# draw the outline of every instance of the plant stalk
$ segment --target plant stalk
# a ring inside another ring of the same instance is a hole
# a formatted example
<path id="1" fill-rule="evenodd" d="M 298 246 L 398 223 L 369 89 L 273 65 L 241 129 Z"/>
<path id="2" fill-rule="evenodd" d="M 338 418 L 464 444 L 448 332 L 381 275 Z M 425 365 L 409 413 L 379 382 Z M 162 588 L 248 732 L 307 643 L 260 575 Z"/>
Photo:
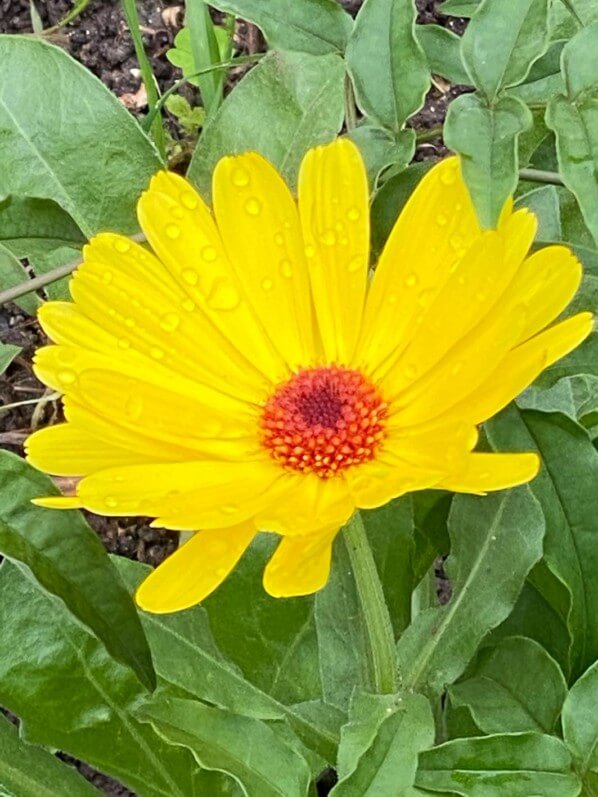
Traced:
<path id="1" fill-rule="evenodd" d="M 397 666 L 394 635 L 381 583 L 361 515 L 357 511 L 343 529 L 357 590 L 368 646 L 368 662 L 371 682 L 369 687 L 379 694 L 394 694 L 398 689 Z"/>
<path id="2" fill-rule="evenodd" d="M 561 186 L 565 185 L 561 176 L 558 172 L 546 171 L 526 168 L 520 170 L 519 175 L 520 180 L 523 180 L 552 185 Z"/>

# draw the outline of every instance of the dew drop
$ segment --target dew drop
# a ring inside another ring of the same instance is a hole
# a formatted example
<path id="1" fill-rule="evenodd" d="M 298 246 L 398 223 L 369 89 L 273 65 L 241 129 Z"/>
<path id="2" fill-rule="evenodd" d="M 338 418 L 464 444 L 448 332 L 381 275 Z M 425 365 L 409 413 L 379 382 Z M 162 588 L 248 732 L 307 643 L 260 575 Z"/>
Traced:
<path id="1" fill-rule="evenodd" d="M 450 372 L 451 376 L 455 376 L 459 374 L 459 373 L 462 369 L 463 365 L 463 362 L 458 362 L 453 365 Z"/>
<path id="2" fill-rule="evenodd" d="M 456 180 L 457 175 L 456 174 L 456 166 L 453 166 L 450 170 L 446 169 L 442 172 L 441 177 L 441 181 L 444 185 L 449 186 L 454 184 Z"/>
<path id="3" fill-rule="evenodd" d="M 110 285 L 113 280 L 113 273 L 110 271 L 105 271 L 102 276 L 102 280 L 105 285 Z"/>
<path id="4" fill-rule="evenodd" d="M 446 226 L 448 222 L 448 217 L 444 214 L 440 213 L 436 218 L 436 220 L 439 226 Z"/>
<path id="5" fill-rule="evenodd" d="M 287 259 L 282 259 L 279 264 L 279 269 L 282 276 L 288 279 L 293 276 L 293 269 L 291 261 Z"/>
<path id="6" fill-rule="evenodd" d="M 195 304 L 191 299 L 187 298 L 186 298 L 181 301 L 181 306 L 184 310 L 188 312 L 192 312 L 195 308 Z"/>
<path id="7" fill-rule="evenodd" d="M 275 244 L 279 246 L 283 246 L 284 244 L 284 236 L 281 232 L 277 232 L 274 236 L 274 240 Z"/>
<path id="8" fill-rule="evenodd" d="M 171 208 L 171 213 L 174 218 L 178 220 L 182 220 L 183 219 L 185 215 L 183 210 L 180 206 L 176 205 Z"/>
<path id="9" fill-rule="evenodd" d="M 359 209 L 355 207 L 351 207 L 347 212 L 347 218 L 351 221 L 357 221 L 360 217 L 360 213 Z"/>
<path id="10" fill-rule="evenodd" d="M 240 303 L 241 299 L 240 295 L 234 286 L 223 280 L 215 282 L 215 283 L 207 299 L 208 305 L 215 310 L 234 310 Z"/>
<path id="11" fill-rule="evenodd" d="M 105 505 L 110 509 L 115 509 L 118 505 L 118 501 L 112 496 L 107 496 L 105 499 Z"/>
<path id="12" fill-rule="evenodd" d="M 315 248 L 313 245 L 309 244 L 305 247 L 305 255 L 309 258 L 311 258 L 315 256 L 316 252 Z"/>
<path id="13" fill-rule="evenodd" d="M 205 262 L 214 262 L 217 258 L 218 254 L 216 249 L 212 246 L 209 245 L 202 248 L 200 253 L 202 258 Z"/>
<path id="14" fill-rule="evenodd" d="M 133 318 L 129 317 L 128 316 L 125 320 L 125 324 L 128 328 L 132 328 L 135 326 L 135 322 Z"/>
<path id="15" fill-rule="evenodd" d="M 256 197 L 251 197 L 246 201 L 245 206 L 245 210 L 248 214 L 254 216 L 258 216 L 261 212 L 262 208 L 262 204 Z"/>
<path id="16" fill-rule="evenodd" d="M 199 277 L 196 271 L 190 268 L 186 268 L 181 272 L 181 276 L 184 282 L 190 285 L 195 285 L 198 283 Z"/>
<path id="17" fill-rule="evenodd" d="M 130 343 L 128 339 L 124 338 L 119 338 L 117 342 L 118 347 L 122 350 L 128 349 L 130 347 Z"/>
<path id="18" fill-rule="evenodd" d="M 416 286 L 418 282 L 418 278 L 416 274 L 415 273 L 411 273 L 406 277 L 405 281 L 405 285 L 408 287 L 414 287 Z"/>
<path id="19" fill-rule="evenodd" d="M 215 573 L 217 579 L 222 580 L 226 577 L 228 573 L 227 569 L 223 567 L 218 567 L 220 568 L 216 568 Z"/>
<path id="20" fill-rule="evenodd" d="M 223 505 L 222 508 L 223 513 L 230 515 L 234 514 L 237 510 L 237 506 L 233 505 Z"/>
<path id="21" fill-rule="evenodd" d="M 337 239 L 336 233 L 331 229 L 330 229 L 323 232 L 321 239 L 322 243 L 327 246 L 332 246 L 336 243 Z"/>
<path id="22" fill-rule="evenodd" d="M 429 289 L 421 291 L 418 297 L 418 301 L 421 306 L 425 307 L 429 304 L 433 297 L 435 293 L 433 289 Z"/>
<path id="23" fill-rule="evenodd" d="M 131 247 L 131 242 L 124 238 L 120 237 L 115 240 L 114 245 L 115 250 L 120 253 L 123 254 L 127 253 Z"/>
<path id="24" fill-rule="evenodd" d="M 125 403 L 125 412 L 129 418 L 133 420 L 137 420 L 140 418 L 143 411 L 143 402 L 140 397 L 135 395 L 130 395 L 127 399 Z"/>
<path id="25" fill-rule="evenodd" d="M 153 359 L 160 360 L 164 358 L 164 352 L 161 348 L 157 347 L 152 347 L 150 351 L 150 354 Z"/>
<path id="26" fill-rule="evenodd" d="M 180 198 L 182 203 L 186 208 L 190 210 L 194 210 L 198 207 L 199 203 L 197 197 L 192 191 L 186 191 L 181 194 Z"/>
<path id="27" fill-rule="evenodd" d="M 398 300 L 398 298 L 397 294 L 392 293 L 387 296 L 387 302 L 392 305 L 396 304 Z"/>
<path id="28" fill-rule="evenodd" d="M 233 171 L 231 177 L 232 182 L 234 186 L 240 187 L 244 187 L 248 185 L 250 181 L 250 176 L 246 169 L 240 167 L 236 167 Z"/>
<path id="29" fill-rule="evenodd" d="M 362 256 L 358 255 L 352 258 L 349 262 L 347 268 L 350 273 L 354 273 L 362 269 L 365 265 L 365 260 Z"/>
<path id="30" fill-rule="evenodd" d="M 452 248 L 457 251 L 463 248 L 463 238 L 459 235 L 455 234 L 450 237 L 449 242 Z"/>
<path id="31" fill-rule="evenodd" d="M 271 278 L 264 278 L 261 283 L 262 289 L 268 292 L 272 290 L 274 284 Z"/>
<path id="32" fill-rule="evenodd" d="M 58 372 L 58 378 L 60 382 L 64 385 L 70 385 L 74 384 L 77 380 L 77 376 L 75 372 L 69 369 L 63 369 Z"/>
<path id="33" fill-rule="evenodd" d="M 180 235 L 181 231 L 179 226 L 173 223 L 171 223 L 166 226 L 165 231 L 166 236 L 172 240 L 177 239 Z"/>
<path id="34" fill-rule="evenodd" d="M 172 312 L 168 312 L 163 315 L 160 324 L 162 329 L 168 332 L 172 332 L 176 330 L 180 323 L 180 318 L 177 313 Z"/>

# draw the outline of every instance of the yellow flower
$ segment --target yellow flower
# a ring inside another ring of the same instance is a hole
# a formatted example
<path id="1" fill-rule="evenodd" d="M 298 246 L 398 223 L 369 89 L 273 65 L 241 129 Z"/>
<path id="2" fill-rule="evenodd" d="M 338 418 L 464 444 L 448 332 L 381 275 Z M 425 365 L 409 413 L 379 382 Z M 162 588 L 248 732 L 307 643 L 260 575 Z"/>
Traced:
<path id="1" fill-rule="evenodd" d="M 374 508 L 405 492 L 434 487 L 472 494 L 501 489 L 533 479 L 539 466 L 535 453 L 476 454 L 477 426 L 502 408 L 546 367 L 578 345 L 591 332 L 592 316 L 585 312 L 545 329 L 570 301 L 582 278 L 580 264 L 564 246 L 552 246 L 526 257 L 536 230 L 536 217 L 507 203 L 497 231 L 481 231 L 455 157 L 437 164 L 420 183 L 394 227 L 373 276 L 369 279 L 369 214 L 366 175 L 358 150 L 346 139 L 309 151 L 300 170 L 298 204 L 275 169 L 256 153 L 221 159 L 213 178 L 214 216 L 187 180 L 165 171 L 156 175 L 138 204 L 139 221 L 155 254 L 119 235 L 101 233 L 84 249 L 84 262 L 71 281 L 72 302 L 49 302 L 40 309 L 40 322 L 55 344 L 37 351 L 34 370 L 43 382 L 64 394 L 66 423 L 37 432 L 28 441 L 29 462 L 56 475 L 81 476 L 75 496 L 39 499 L 43 507 L 81 507 L 106 515 L 150 515 L 161 528 L 199 531 L 144 582 L 136 597 L 142 608 L 157 612 L 178 610 L 199 602 L 222 582 L 260 529 L 278 533 L 282 540 L 265 570 L 264 586 L 274 596 L 309 594 L 327 582 L 333 537 L 357 508 Z"/>

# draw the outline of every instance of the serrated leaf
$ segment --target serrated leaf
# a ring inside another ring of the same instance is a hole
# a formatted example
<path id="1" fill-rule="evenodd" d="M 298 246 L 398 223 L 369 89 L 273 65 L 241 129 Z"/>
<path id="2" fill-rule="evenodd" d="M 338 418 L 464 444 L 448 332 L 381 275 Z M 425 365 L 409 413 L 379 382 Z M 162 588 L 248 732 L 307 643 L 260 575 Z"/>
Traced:
<path id="1" fill-rule="evenodd" d="M 353 81 L 357 103 L 371 122 L 398 133 L 407 121 L 423 104 L 425 95 L 430 85 L 430 75 L 426 58 L 415 35 L 415 20 L 416 12 L 413 0 L 365 0 L 359 11 L 347 49 L 347 67 Z"/>
<path id="2" fill-rule="evenodd" d="M 397 648 L 403 688 L 439 692 L 461 675 L 485 635 L 505 619 L 514 605 L 528 572 L 541 557 L 544 522 L 540 507 L 526 487 L 482 497 L 456 496 L 449 518 L 449 532 L 452 543 L 451 554 L 445 565 L 454 590 L 450 602 L 445 606 L 429 609 L 419 614 L 400 639 Z"/>
<path id="3" fill-rule="evenodd" d="M 47 750 L 28 744 L 19 738 L 17 728 L 0 715 L 0 793 L 10 797 L 63 797 L 67 794 L 71 797 L 98 797 L 99 792 L 94 788 L 73 768 L 61 762 Z"/>
<path id="4" fill-rule="evenodd" d="M 342 729 L 338 768 L 339 782 L 331 792 L 331 797 L 376 797 L 380 795 L 404 795 L 407 789 L 414 784 L 418 754 L 433 744 L 435 731 L 431 708 L 427 699 L 421 695 L 402 693 L 395 695 L 371 695 L 357 691 L 352 700 L 348 724 Z"/>
<path id="5" fill-rule="evenodd" d="M 16 356 L 22 351 L 21 347 L 0 342 L 0 376 L 4 373 Z"/>
<path id="6" fill-rule="evenodd" d="M 0 196 L 11 194 L 23 197 L 37 197 L 54 201 L 70 215 L 86 237 L 106 228 L 130 234 L 138 229 L 135 210 L 137 199 L 152 175 L 162 165 L 153 145 L 121 103 L 99 80 L 59 48 L 35 38 L 3 34 L 0 38 L 0 58 L 3 75 L 3 91 L 0 100 L 0 128 L 4 129 L 0 142 L 0 161 L 11 165 L 0 174 Z M 90 161 L 81 153 L 93 153 L 93 162 L 98 166 L 90 171 Z"/>
<path id="7" fill-rule="evenodd" d="M 68 611 L 64 606 L 16 566 L 5 560 L 0 569 L 0 703 L 20 717 L 26 740 L 64 751 L 113 776 L 143 797 L 185 797 L 203 793 L 219 795 L 217 790 L 210 791 L 211 777 L 206 786 L 206 773 L 199 773 L 190 754 L 165 744 L 148 726 L 137 721 L 131 712 L 145 691 L 131 670 L 114 660 L 94 635 L 88 632 Z"/>
<path id="8" fill-rule="evenodd" d="M 210 4 L 221 11 L 228 12 L 252 22 L 261 29 L 271 48 L 296 51 L 317 55 L 344 52 L 353 24 L 351 18 L 336 0 L 303 0 L 299 3 L 294 0 L 217 0 Z"/>
<path id="9" fill-rule="evenodd" d="M 436 791 L 446 790 L 464 797 L 542 797 L 578 797 L 581 783 L 571 770 L 571 758 L 561 740 L 551 736 L 531 733 L 499 735 L 452 741 L 420 754 L 419 767 L 416 782 L 418 786 Z"/>
<path id="10" fill-rule="evenodd" d="M 547 109 L 546 118 L 547 126 L 555 132 L 560 170 L 565 184 L 576 197 L 587 225 L 596 243 L 598 238 L 598 63 L 594 55 L 598 39 L 598 22 L 584 28 L 562 49 L 562 69 L 567 93 L 558 95 L 551 100 Z"/>
<path id="11" fill-rule="evenodd" d="M 447 28 L 432 24 L 416 25 L 415 29 L 416 37 L 426 56 L 428 63 L 431 72 L 441 76 L 455 84 L 471 85 L 470 78 L 463 64 L 461 56 L 461 38 Z"/>
<path id="12" fill-rule="evenodd" d="M 278 168 L 292 187 L 296 184 L 298 168 L 305 153 L 310 147 L 330 141 L 340 130 L 344 114 L 344 64 L 337 55 L 316 56 L 300 53 L 282 53 L 273 51 L 267 55 L 239 83 L 206 125 L 192 159 L 188 175 L 207 199 L 211 196 L 211 176 L 216 163 L 223 156 L 251 150 L 259 152 Z M 268 118 L 268 124 L 264 124 L 264 118 Z"/>
<path id="13" fill-rule="evenodd" d="M 547 50 L 549 40 L 548 19 L 548 0 L 501 0 L 500 5 L 493 0 L 483 0 L 463 36 L 461 42 L 461 51 L 464 64 L 474 86 L 482 92 L 492 105 L 497 98 L 500 90 L 516 85 L 524 80 L 533 62 Z"/>
<path id="14" fill-rule="evenodd" d="M 477 725 L 485 734 L 532 731 L 549 733 L 553 732 L 567 692 L 567 685 L 560 667 L 538 643 L 524 637 L 512 637 L 501 640 L 495 647 L 484 649 L 466 679 L 450 687 L 449 694 L 454 705 L 468 707 Z"/>
<path id="15" fill-rule="evenodd" d="M 598 662 L 596 662 L 579 678 L 570 691 L 564 705 L 562 714 L 563 736 L 569 750 L 573 756 L 581 777 L 587 785 L 589 797 L 594 793 L 591 784 L 598 784 L 598 714 L 596 710 L 598 703 Z"/>
<path id="16" fill-rule="evenodd" d="M 573 640 L 571 658 L 573 675 L 578 675 L 598 658 L 598 628 L 595 619 L 598 614 L 598 583 L 595 577 L 598 566 L 598 531 L 595 523 L 598 512 L 598 495 L 595 486 L 598 481 L 598 454 L 585 430 L 563 415 L 529 411 L 520 412 L 514 406 L 487 424 L 487 434 L 492 446 L 498 450 L 538 450 L 543 464 L 541 472 L 529 487 L 541 504 L 546 523 L 546 535 L 544 543 L 544 559 L 549 570 L 566 588 L 570 595 L 571 604 L 567 620 Z"/>
<path id="17" fill-rule="evenodd" d="M 517 141 L 520 134 L 531 126 L 532 120 L 531 112 L 521 101 L 513 97 L 502 96 L 490 108 L 478 94 L 459 95 L 450 105 L 444 128 L 445 144 L 460 155 L 463 175 L 471 195 L 481 224 L 486 228 L 495 227 L 505 201 L 514 191 L 518 181 Z"/>
<path id="18" fill-rule="evenodd" d="M 264 723 L 259 720 L 235 714 L 194 701 L 170 696 L 167 691 L 159 691 L 137 709 L 137 715 L 143 720 L 150 723 L 170 745 L 183 747 L 191 751 L 202 768 L 229 773 L 240 785 L 248 797 L 306 797 L 310 782 L 310 773 L 307 763 L 295 750 L 288 746 Z"/>
<path id="19" fill-rule="evenodd" d="M 149 689 L 156 684 L 149 648 L 133 603 L 114 569 L 102 544 L 78 511 L 57 512 L 36 507 L 31 502 L 32 498 L 59 493 L 50 478 L 37 471 L 20 458 L 6 451 L 0 451 L 0 481 L 2 488 L 0 499 L 0 553 L 26 566 L 44 589 L 64 602 L 70 613 L 94 632 L 116 659 L 130 667 Z"/>

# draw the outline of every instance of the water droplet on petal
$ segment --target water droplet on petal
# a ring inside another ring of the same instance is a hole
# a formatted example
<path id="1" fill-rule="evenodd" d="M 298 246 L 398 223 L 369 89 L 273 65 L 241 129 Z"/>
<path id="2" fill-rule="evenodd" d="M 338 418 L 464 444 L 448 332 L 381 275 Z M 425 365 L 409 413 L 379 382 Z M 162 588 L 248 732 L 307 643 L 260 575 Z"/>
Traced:
<path id="1" fill-rule="evenodd" d="M 284 236 L 281 232 L 277 232 L 274 236 L 274 242 L 279 246 L 283 246 L 284 244 Z"/>
<path id="2" fill-rule="evenodd" d="M 180 206 L 176 205 L 171 208 L 171 213 L 174 218 L 180 220 L 181 220 L 185 217 L 184 211 Z"/>
<path id="3" fill-rule="evenodd" d="M 124 238 L 120 237 L 114 241 L 114 247 L 117 252 L 124 254 L 128 252 L 131 247 L 131 242 Z"/>
<path id="4" fill-rule="evenodd" d="M 436 220 L 439 226 L 446 226 L 448 222 L 448 217 L 444 214 L 440 213 L 436 218 Z"/>
<path id="5" fill-rule="evenodd" d="M 453 365 L 450 372 L 451 376 L 455 376 L 459 374 L 459 373 L 462 369 L 463 365 L 463 362 L 459 361 Z"/>
<path id="6" fill-rule="evenodd" d="M 397 294 L 392 293 L 387 295 L 387 302 L 392 305 L 396 304 L 398 300 L 398 298 Z"/>
<path id="7" fill-rule="evenodd" d="M 113 280 L 113 273 L 110 271 L 105 271 L 102 276 L 102 280 L 105 285 L 109 285 Z"/>
<path id="8" fill-rule="evenodd" d="M 118 505 L 118 501 L 112 496 L 107 496 L 105 499 L 105 504 L 107 508 L 111 509 L 115 509 Z"/>
<path id="9" fill-rule="evenodd" d="M 272 279 L 268 278 L 264 278 L 261 283 L 262 289 L 268 292 L 272 290 L 274 284 Z"/>
<path id="10" fill-rule="evenodd" d="M 309 258 L 311 258 L 315 256 L 316 252 L 315 248 L 313 245 L 309 244 L 305 246 L 305 255 Z"/>
<path id="11" fill-rule="evenodd" d="M 262 204 L 256 197 L 251 197 L 246 201 L 245 206 L 245 210 L 249 215 L 256 216 L 260 214 L 262 209 Z"/>
<path id="12" fill-rule="evenodd" d="M 352 257 L 348 264 L 348 270 L 350 273 L 354 273 L 360 270 L 365 267 L 366 261 L 364 257 L 360 255 Z"/>
<path id="13" fill-rule="evenodd" d="M 118 348 L 122 349 L 123 350 L 127 349 L 130 347 L 130 343 L 128 339 L 124 338 L 119 338 L 117 342 Z"/>
<path id="14" fill-rule="evenodd" d="M 236 167 L 233 171 L 231 177 L 232 182 L 235 186 L 240 187 L 244 187 L 248 185 L 250 181 L 250 176 L 246 169 L 242 167 Z"/>
<path id="15" fill-rule="evenodd" d="M 77 376 L 75 372 L 69 369 L 61 369 L 58 373 L 58 379 L 62 385 L 70 385 L 74 384 L 77 380 Z"/>
<path id="16" fill-rule="evenodd" d="M 235 287 L 224 280 L 216 281 L 207 299 L 208 305 L 215 310 L 233 310 L 240 304 L 241 298 L 239 293 Z"/>
<path id="17" fill-rule="evenodd" d="M 230 515 L 233 514 L 238 511 L 238 510 L 237 506 L 233 505 L 223 505 L 222 507 L 222 511 L 226 514 Z"/>
<path id="18" fill-rule="evenodd" d="M 355 207 L 351 207 L 347 212 L 347 218 L 352 221 L 357 221 L 360 217 L 360 213 L 359 209 Z"/>
<path id="19" fill-rule="evenodd" d="M 435 294 L 435 290 L 431 289 L 421 291 L 418 297 L 418 301 L 421 306 L 426 307 L 430 302 Z"/>
<path id="20" fill-rule="evenodd" d="M 130 395 L 127 399 L 125 403 L 125 412 L 130 419 L 134 420 L 138 420 L 143 412 L 143 401 L 139 396 L 135 395 Z"/>
<path id="21" fill-rule="evenodd" d="M 159 360 L 163 359 L 164 355 L 164 352 L 161 348 L 157 347 L 152 347 L 150 351 L 151 357 L 154 359 Z"/>
<path id="22" fill-rule="evenodd" d="M 414 287 L 416 286 L 418 282 L 418 278 L 416 274 L 415 273 L 411 273 L 406 277 L 405 281 L 405 285 L 408 287 Z"/>
<path id="23" fill-rule="evenodd" d="M 180 323 L 180 318 L 177 313 L 172 312 L 168 312 L 162 316 L 160 325 L 165 331 L 170 332 L 176 330 Z"/>
<path id="24" fill-rule="evenodd" d="M 207 262 L 214 262 L 217 258 L 218 254 L 216 249 L 212 246 L 209 245 L 202 248 L 200 253 L 203 260 Z"/>
<path id="25" fill-rule="evenodd" d="M 450 237 L 449 242 L 452 248 L 457 251 L 463 248 L 463 239 L 461 235 L 455 234 Z"/>
<path id="26" fill-rule="evenodd" d="M 191 299 L 187 298 L 186 298 L 181 301 L 181 306 L 184 310 L 188 312 L 192 312 L 195 308 L 195 304 Z"/>
<path id="27" fill-rule="evenodd" d="M 199 203 L 197 196 L 191 191 L 186 191 L 182 193 L 180 198 L 182 203 L 186 208 L 190 210 L 194 210 L 198 207 Z"/>
<path id="28" fill-rule="evenodd" d="M 181 272 L 181 276 L 184 281 L 185 282 L 190 285 L 195 285 L 198 283 L 199 277 L 196 271 L 190 268 L 186 268 Z"/>
<path id="29" fill-rule="evenodd" d="M 454 184 L 457 178 L 457 168 L 455 163 L 450 169 L 445 168 L 442 173 L 440 178 L 442 183 L 447 186 L 450 186 Z"/>
<path id="30" fill-rule="evenodd" d="M 173 223 L 167 225 L 165 229 L 165 233 L 167 237 L 173 240 L 177 239 L 181 235 L 181 231 L 179 226 Z"/>
<path id="31" fill-rule="evenodd" d="M 280 260 L 279 268 L 281 275 L 287 279 L 293 277 L 293 269 L 291 261 L 287 259 Z"/>
<path id="32" fill-rule="evenodd" d="M 330 229 L 323 232 L 321 239 L 322 243 L 327 246 L 332 246 L 336 243 L 337 239 L 336 233 L 331 229 Z"/>
<path id="33" fill-rule="evenodd" d="M 135 321 L 133 318 L 129 317 L 128 316 L 125 320 L 125 325 L 129 328 L 133 328 L 135 325 Z"/>

